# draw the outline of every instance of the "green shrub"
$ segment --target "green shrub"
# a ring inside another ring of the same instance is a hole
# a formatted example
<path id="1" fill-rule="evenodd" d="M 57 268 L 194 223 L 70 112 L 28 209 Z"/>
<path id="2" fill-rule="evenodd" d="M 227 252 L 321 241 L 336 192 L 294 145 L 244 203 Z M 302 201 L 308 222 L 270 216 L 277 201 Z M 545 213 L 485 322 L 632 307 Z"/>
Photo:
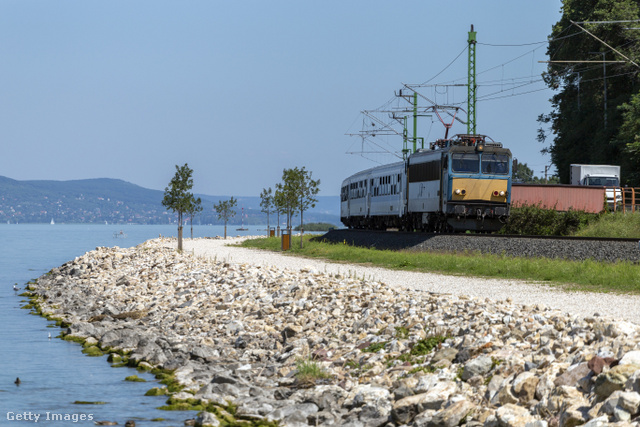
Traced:
<path id="1" fill-rule="evenodd" d="M 574 210 L 570 210 L 566 212 L 559 212 L 553 209 L 544 209 L 539 206 L 534 206 L 512 207 L 510 211 L 510 216 L 505 226 L 499 233 L 504 234 L 529 235 L 544 235 L 565 236 L 572 235 L 592 222 L 596 221 L 601 215 Z"/>
<path id="2" fill-rule="evenodd" d="M 304 231 L 327 231 L 332 230 L 337 228 L 334 224 L 326 223 L 306 223 L 308 224 L 304 224 Z M 294 231 L 300 231 L 300 227 L 299 225 L 294 228 Z"/>

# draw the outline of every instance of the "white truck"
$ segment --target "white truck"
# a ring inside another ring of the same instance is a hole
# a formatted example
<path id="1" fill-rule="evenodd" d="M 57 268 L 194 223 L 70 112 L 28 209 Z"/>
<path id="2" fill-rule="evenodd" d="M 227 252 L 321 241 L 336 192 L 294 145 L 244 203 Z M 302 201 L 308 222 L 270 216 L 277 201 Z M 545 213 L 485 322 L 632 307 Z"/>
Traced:
<path id="1" fill-rule="evenodd" d="M 612 165 L 598 165 L 570 164 L 570 171 L 571 185 L 594 186 L 599 186 L 606 187 L 606 193 L 607 203 L 610 208 L 614 208 L 614 198 L 616 206 L 622 204 L 622 191 L 620 187 L 620 166 Z"/>

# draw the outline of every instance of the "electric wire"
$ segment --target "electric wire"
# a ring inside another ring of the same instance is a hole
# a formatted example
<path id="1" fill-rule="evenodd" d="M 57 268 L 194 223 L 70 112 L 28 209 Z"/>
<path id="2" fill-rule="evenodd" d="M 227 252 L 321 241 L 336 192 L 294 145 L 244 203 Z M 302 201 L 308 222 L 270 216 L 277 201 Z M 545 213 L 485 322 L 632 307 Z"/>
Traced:
<path id="1" fill-rule="evenodd" d="M 548 86 L 526 90 L 521 90 L 534 85 L 544 83 L 544 78 L 534 73 L 530 75 L 486 80 L 477 82 L 477 89 L 501 86 L 501 90 L 494 91 L 477 97 L 477 102 L 486 102 L 534 93 L 553 89 Z M 561 50 L 567 39 L 583 34 L 582 30 L 566 35 L 573 26 L 569 26 L 563 30 L 555 37 L 546 41 L 517 44 L 503 44 L 477 43 L 482 46 L 493 47 L 515 47 L 538 46 L 507 61 L 479 72 L 477 75 L 483 75 L 504 67 L 530 55 L 535 59 L 535 53 L 544 45 L 553 42 L 560 42 L 559 48 L 547 52 L 550 58 L 554 58 L 557 52 Z M 426 86 L 450 68 L 469 49 L 467 44 L 455 58 L 436 74 L 421 84 L 404 86 L 413 91 L 420 97 L 437 108 L 439 104 L 416 90 L 416 88 Z M 581 66 L 571 65 L 557 71 L 562 75 L 585 74 L 599 69 L 601 65 L 589 65 L 585 64 Z M 434 99 L 445 95 L 449 96 L 449 88 L 439 92 L 438 86 L 466 86 L 466 84 L 456 84 L 460 81 L 464 81 L 467 76 L 433 85 Z M 361 135 L 363 144 L 367 143 L 377 147 L 385 153 L 393 155 L 400 158 L 397 151 L 393 151 L 373 140 L 370 135 Z M 399 103 L 399 99 L 396 95 L 380 107 L 378 111 L 384 110 L 395 100 Z M 459 107 L 467 103 L 467 99 L 457 102 L 446 103 L 448 107 Z M 621 73 L 607 76 L 607 79 L 633 74 L 634 72 Z M 582 79 L 578 83 L 586 83 L 605 79 L 600 77 L 586 80 Z M 427 139 L 431 132 L 435 121 L 432 117 Z M 393 126 L 393 122 L 383 125 L 389 129 Z M 608 49 L 605 54 L 613 51 Z M 390 145 L 386 140 L 384 145 Z M 377 160 L 369 159 L 377 163 Z M 448 115 L 452 114 L 445 110 Z"/>
<path id="2" fill-rule="evenodd" d="M 454 62 L 458 60 L 461 55 L 468 49 L 468 46 L 465 46 L 465 47 L 450 63 L 434 76 L 430 79 L 422 83 L 424 85 L 428 83 L 437 77 L 449 68 Z"/>

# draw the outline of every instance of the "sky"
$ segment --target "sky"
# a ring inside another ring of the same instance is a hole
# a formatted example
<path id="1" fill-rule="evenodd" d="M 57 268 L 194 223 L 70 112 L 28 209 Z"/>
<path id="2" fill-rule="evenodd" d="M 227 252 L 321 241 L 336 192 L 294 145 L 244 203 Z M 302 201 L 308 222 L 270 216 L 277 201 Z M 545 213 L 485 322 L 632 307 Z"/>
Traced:
<path id="1" fill-rule="evenodd" d="M 477 33 L 476 66 L 478 89 L 477 130 L 510 149 L 519 162 L 526 163 L 540 177 L 551 159 L 539 151 L 546 146 L 536 141 L 539 114 L 550 112 L 552 91 L 539 81 L 547 59 L 545 41 L 561 15 L 561 0 L 520 1 L 502 0 L 417 1 L 340 0 L 144 1 L 3 0 L 0 4 L 0 139 L 4 151 L 0 158 L 0 175 L 19 180 L 67 180 L 114 177 L 151 189 L 164 190 L 175 173 L 175 166 L 187 163 L 193 172 L 195 194 L 257 197 L 262 189 L 280 182 L 284 168 L 305 167 L 320 182 L 321 196 L 338 196 L 342 179 L 361 170 L 397 160 L 403 139 L 397 135 L 363 139 L 359 136 L 372 122 L 361 114 L 366 110 L 389 122 L 387 110 L 407 108 L 408 103 L 394 95 L 406 84 L 440 85 L 418 87 L 420 109 L 436 104 L 460 106 L 456 118 L 466 121 L 467 39 L 471 24 Z M 444 137 L 445 128 L 436 116 L 419 118 L 417 134 L 429 141 Z M 456 121 L 449 134 L 466 133 L 466 125 Z M 452 117 L 442 110 L 442 119 L 449 123 Z"/>

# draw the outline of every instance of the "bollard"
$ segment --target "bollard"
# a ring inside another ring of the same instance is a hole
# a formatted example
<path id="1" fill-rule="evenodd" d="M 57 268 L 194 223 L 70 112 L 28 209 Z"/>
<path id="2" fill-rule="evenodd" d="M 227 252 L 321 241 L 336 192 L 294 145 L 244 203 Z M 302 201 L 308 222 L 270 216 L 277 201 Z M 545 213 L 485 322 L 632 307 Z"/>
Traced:
<path id="1" fill-rule="evenodd" d="M 285 229 L 284 228 L 281 232 L 282 239 L 281 242 L 281 251 L 285 251 L 290 249 L 290 234 L 289 230 Z"/>

